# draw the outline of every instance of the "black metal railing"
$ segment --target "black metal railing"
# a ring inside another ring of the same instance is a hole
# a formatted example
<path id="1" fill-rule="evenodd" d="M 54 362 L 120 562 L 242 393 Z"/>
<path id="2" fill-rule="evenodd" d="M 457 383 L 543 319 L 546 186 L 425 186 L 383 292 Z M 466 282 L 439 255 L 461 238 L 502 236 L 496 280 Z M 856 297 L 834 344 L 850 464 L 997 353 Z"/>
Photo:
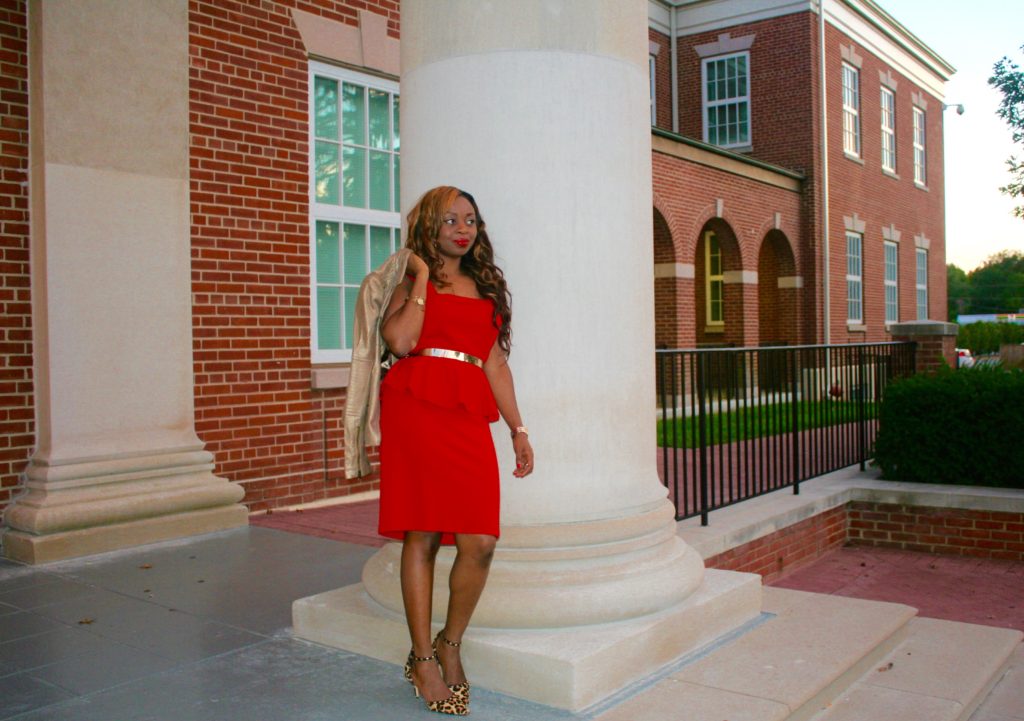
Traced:
<path id="1" fill-rule="evenodd" d="M 699 515 L 706 526 L 709 511 L 788 486 L 798 493 L 800 481 L 858 463 L 863 467 L 870 455 L 877 428 L 878 411 L 884 387 L 893 379 L 914 373 L 914 343 L 878 343 L 823 346 L 801 346 L 657 351 L 659 472 L 677 509 L 676 520 Z"/>

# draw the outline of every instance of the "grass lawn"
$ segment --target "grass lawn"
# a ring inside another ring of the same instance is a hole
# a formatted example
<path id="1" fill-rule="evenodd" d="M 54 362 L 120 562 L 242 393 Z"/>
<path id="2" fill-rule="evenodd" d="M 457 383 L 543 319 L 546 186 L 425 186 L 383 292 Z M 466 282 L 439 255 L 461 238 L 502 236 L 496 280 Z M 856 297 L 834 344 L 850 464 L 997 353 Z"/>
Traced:
<path id="1" fill-rule="evenodd" d="M 705 418 L 705 428 L 706 444 L 711 445 L 781 434 L 794 430 L 794 415 L 799 430 L 824 427 L 858 420 L 858 404 L 853 401 L 838 401 L 829 399 L 816 402 L 800 401 L 795 403 L 785 402 L 746 407 L 721 413 L 710 413 Z M 700 418 L 696 416 L 680 417 L 666 421 L 659 419 L 657 423 L 658 445 L 679 448 L 692 448 L 700 446 Z M 866 419 L 877 416 L 877 406 L 869 401 L 863 406 Z"/>

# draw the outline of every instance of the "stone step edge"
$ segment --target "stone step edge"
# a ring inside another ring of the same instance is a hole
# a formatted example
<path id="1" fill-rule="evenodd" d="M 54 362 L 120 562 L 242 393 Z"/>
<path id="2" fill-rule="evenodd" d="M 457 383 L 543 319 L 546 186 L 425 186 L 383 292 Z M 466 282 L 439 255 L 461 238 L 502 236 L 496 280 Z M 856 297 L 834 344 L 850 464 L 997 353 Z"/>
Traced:
<path id="1" fill-rule="evenodd" d="M 1004 677 L 1012 662 L 1014 651 L 1024 635 L 1011 629 L 1005 629 L 1007 642 L 1001 649 L 992 649 L 997 654 L 996 667 L 976 668 L 980 678 L 969 697 L 958 699 L 943 699 L 949 702 L 958 704 L 962 710 L 952 721 L 968 721 L 980 705 L 989 695 L 1000 680 Z M 844 693 L 840 693 L 833 701 L 839 700 L 842 696 L 853 695 L 860 691 L 869 692 L 869 687 L 875 685 L 868 682 L 890 661 L 903 660 L 903 650 L 909 642 L 916 640 L 929 633 L 934 633 L 933 627 L 920 622 L 958 624 L 967 628 L 973 624 L 918 617 L 911 620 L 906 626 L 904 639 L 874 667 L 870 668 L 860 677 L 854 681 Z M 828 721 L 835 716 L 845 712 L 830 704 L 829 707 L 821 709 L 810 717 L 810 721 Z M 935 721 L 931 716 L 922 716 L 918 718 L 907 717 L 903 721 Z M 991 649 L 988 638 L 977 642 L 987 649 Z M 866 717 L 861 721 L 876 721 Z M 995 627 L 979 627 L 991 630 Z M 915 693 L 910 690 L 904 690 L 905 693 Z M 849 719 L 849 715 L 844 715 L 843 719 Z"/>

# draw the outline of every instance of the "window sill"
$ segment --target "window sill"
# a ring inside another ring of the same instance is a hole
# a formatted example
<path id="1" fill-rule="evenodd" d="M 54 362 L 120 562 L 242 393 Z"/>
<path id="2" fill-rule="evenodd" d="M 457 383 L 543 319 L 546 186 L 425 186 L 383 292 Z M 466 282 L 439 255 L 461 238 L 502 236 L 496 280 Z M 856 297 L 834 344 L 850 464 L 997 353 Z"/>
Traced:
<path id="1" fill-rule="evenodd" d="M 711 325 L 704 327 L 704 334 L 725 334 L 725 328 L 724 324 L 722 325 Z"/>
<path id="2" fill-rule="evenodd" d="M 900 176 L 893 171 L 888 170 L 883 168 L 882 170 L 882 174 L 896 180 L 900 180 Z"/>
<path id="3" fill-rule="evenodd" d="M 925 192 L 929 192 L 929 187 L 926 185 L 915 181 L 915 187 Z"/>
<path id="4" fill-rule="evenodd" d="M 861 165 L 865 165 L 863 158 L 852 154 L 844 150 L 844 156 L 849 160 L 857 163 Z"/>
<path id="5" fill-rule="evenodd" d="M 847 322 L 847 328 L 848 332 L 863 333 L 867 332 L 867 327 L 865 324 L 854 322 Z"/>
<path id="6" fill-rule="evenodd" d="M 311 388 L 314 390 L 327 390 L 347 388 L 350 380 L 350 366 L 331 366 L 313 367 L 311 375 Z"/>

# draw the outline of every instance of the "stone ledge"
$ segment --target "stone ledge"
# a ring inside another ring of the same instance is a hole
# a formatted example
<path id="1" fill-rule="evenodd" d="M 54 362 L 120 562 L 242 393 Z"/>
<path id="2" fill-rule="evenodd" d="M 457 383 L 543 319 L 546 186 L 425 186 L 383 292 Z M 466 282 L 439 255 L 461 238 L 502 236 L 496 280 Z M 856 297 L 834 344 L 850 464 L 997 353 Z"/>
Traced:
<path id="1" fill-rule="evenodd" d="M 799 522 L 853 501 L 954 509 L 998 511 L 1015 513 L 1024 512 L 1024 491 L 984 487 L 952 486 L 881 481 L 875 470 L 861 471 L 856 465 L 800 483 L 800 495 L 794 495 L 790 487 L 722 509 L 711 512 L 709 526 L 701 528 L 699 516 L 677 522 L 677 534 L 706 559 L 787 528 Z"/>

